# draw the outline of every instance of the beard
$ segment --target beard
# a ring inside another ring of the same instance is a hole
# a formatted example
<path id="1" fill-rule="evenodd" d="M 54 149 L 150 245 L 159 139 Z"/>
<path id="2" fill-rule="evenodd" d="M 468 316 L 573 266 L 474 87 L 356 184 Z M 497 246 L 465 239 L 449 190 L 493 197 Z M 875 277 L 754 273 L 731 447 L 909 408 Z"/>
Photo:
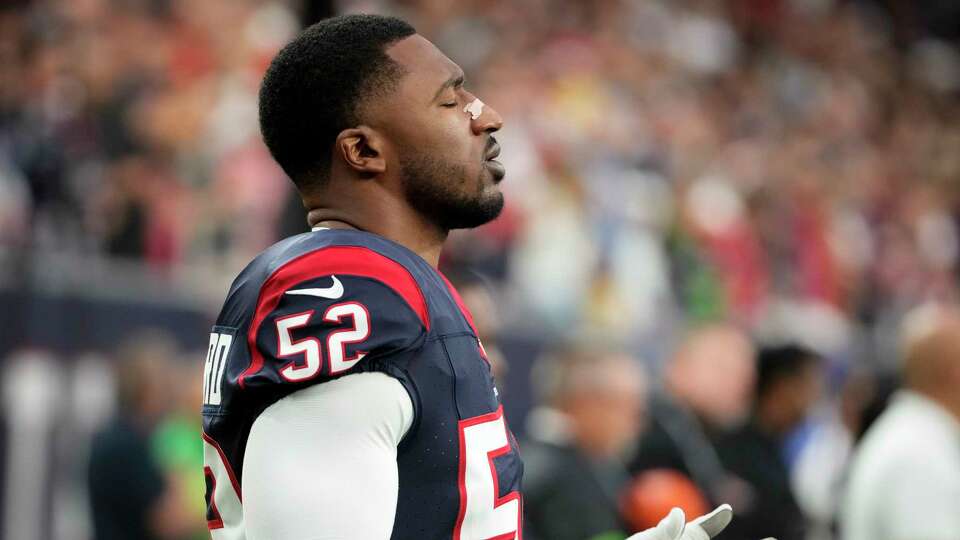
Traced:
<path id="1" fill-rule="evenodd" d="M 447 162 L 438 158 L 413 154 L 411 158 L 401 159 L 401 172 L 405 195 L 409 204 L 418 212 L 443 230 L 473 228 L 489 222 L 498 217 L 504 206 L 504 195 L 498 189 L 485 192 L 483 175 L 488 172 L 482 165 L 477 177 L 469 178 L 466 168 L 463 164 Z"/>

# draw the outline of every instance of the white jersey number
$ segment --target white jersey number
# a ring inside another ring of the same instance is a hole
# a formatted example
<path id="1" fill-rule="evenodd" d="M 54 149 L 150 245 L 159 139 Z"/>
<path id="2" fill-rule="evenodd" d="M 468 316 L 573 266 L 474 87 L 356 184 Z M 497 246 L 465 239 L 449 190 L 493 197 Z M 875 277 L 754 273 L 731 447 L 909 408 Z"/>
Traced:
<path id="1" fill-rule="evenodd" d="M 318 340 L 312 337 L 297 341 L 292 340 L 291 331 L 307 325 L 315 312 L 311 311 L 304 312 L 276 319 L 278 339 L 278 356 L 282 358 L 303 355 L 304 362 L 301 366 L 292 361 L 280 370 L 280 374 L 286 379 L 293 382 L 305 380 L 314 377 L 320 370 L 322 363 L 320 344 Z"/>
<path id="2" fill-rule="evenodd" d="M 514 491 L 502 497 L 498 497 L 499 484 L 493 459 L 511 451 L 508 435 L 501 408 L 496 412 L 462 421 L 459 426 L 460 440 L 460 468 L 459 472 L 460 510 L 453 534 L 453 540 L 512 540 L 517 539 L 520 523 L 521 506 L 519 493 Z"/>
<path id="3" fill-rule="evenodd" d="M 353 328 L 337 330 L 329 334 L 327 341 L 328 354 L 331 375 L 345 371 L 351 368 L 367 354 L 363 352 L 357 352 L 353 357 L 347 358 L 345 348 L 347 344 L 353 344 L 362 342 L 368 338 L 370 333 L 369 323 L 370 319 L 367 309 L 361 304 L 354 302 L 350 302 L 331 306 L 325 313 L 323 319 L 328 322 L 340 323 L 343 317 L 351 317 L 353 321 Z"/>
<path id="4" fill-rule="evenodd" d="M 331 306 L 325 311 L 322 318 L 324 322 L 339 324 L 346 317 L 352 318 L 352 326 L 332 331 L 328 335 L 326 341 L 326 353 L 329 363 L 329 374 L 334 375 L 350 369 L 365 356 L 366 352 L 357 351 L 352 357 L 346 358 L 346 345 L 360 343 L 369 337 L 371 328 L 369 311 L 362 304 L 355 302 L 346 302 Z M 293 330 L 308 325 L 315 312 L 311 310 L 276 319 L 276 326 L 278 337 L 278 356 L 282 358 L 302 356 L 303 362 L 292 361 L 279 371 L 287 381 L 296 382 L 307 380 L 319 374 L 322 367 L 322 345 L 315 337 L 294 341 L 292 335 Z"/>

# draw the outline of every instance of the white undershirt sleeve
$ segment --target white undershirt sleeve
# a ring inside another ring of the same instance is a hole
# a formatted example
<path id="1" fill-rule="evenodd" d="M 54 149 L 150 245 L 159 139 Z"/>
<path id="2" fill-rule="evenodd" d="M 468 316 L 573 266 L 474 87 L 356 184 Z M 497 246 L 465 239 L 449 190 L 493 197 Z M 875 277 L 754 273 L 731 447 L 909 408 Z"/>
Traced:
<path id="1" fill-rule="evenodd" d="M 409 394 L 398 380 L 381 373 L 359 373 L 300 390 L 270 406 L 255 421 L 246 444 L 242 481 L 242 499 L 247 540 L 387 540 L 392 532 L 398 493 L 397 446 L 413 422 L 414 410 Z"/>

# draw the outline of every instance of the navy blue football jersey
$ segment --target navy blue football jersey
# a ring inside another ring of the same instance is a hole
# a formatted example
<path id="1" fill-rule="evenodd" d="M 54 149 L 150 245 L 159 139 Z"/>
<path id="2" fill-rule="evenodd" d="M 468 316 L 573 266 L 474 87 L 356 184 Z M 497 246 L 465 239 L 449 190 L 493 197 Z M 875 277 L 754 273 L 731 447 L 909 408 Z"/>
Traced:
<path id="1" fill-rule="evenodd" d="M 210 337 L 204 376 L 203 430 L 208 521 L 213 539 L 244 539 L 242 505 L 244 448 L 253 423 L 266 408 L 291 393 L 353 373 L 379 371 L 397 379 L 409 393 L 414 409 L 414 422 L 397 449 L 399 489 L 392 539 L 518 540 L 522 537 L 521 463 L 515 441 L 506 424 L 490 370 L 467 308 L 444 276 L 410 250 L 381 237 L 366 232 L 326 229 L 291 237 L 265 250 L 236 277 Z"/>

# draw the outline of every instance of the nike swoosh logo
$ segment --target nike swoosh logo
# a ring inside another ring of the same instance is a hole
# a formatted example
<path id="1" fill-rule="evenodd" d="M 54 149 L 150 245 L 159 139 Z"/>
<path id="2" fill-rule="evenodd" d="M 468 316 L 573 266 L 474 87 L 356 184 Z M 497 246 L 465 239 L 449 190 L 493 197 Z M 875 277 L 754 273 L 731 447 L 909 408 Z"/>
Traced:
<path id="1" fill-rule="evenodd" d="M 313 296 L 331 299 L 338 299 L 342 297 L 344 293 L 344 288 L 339 279 L 335 276 L 331 276 L 333 283 L 332 287 L 322 288 L 314 288 L 291 290 L 286 291 L 286 294 L 291 295 L 298 295 Z"/>

